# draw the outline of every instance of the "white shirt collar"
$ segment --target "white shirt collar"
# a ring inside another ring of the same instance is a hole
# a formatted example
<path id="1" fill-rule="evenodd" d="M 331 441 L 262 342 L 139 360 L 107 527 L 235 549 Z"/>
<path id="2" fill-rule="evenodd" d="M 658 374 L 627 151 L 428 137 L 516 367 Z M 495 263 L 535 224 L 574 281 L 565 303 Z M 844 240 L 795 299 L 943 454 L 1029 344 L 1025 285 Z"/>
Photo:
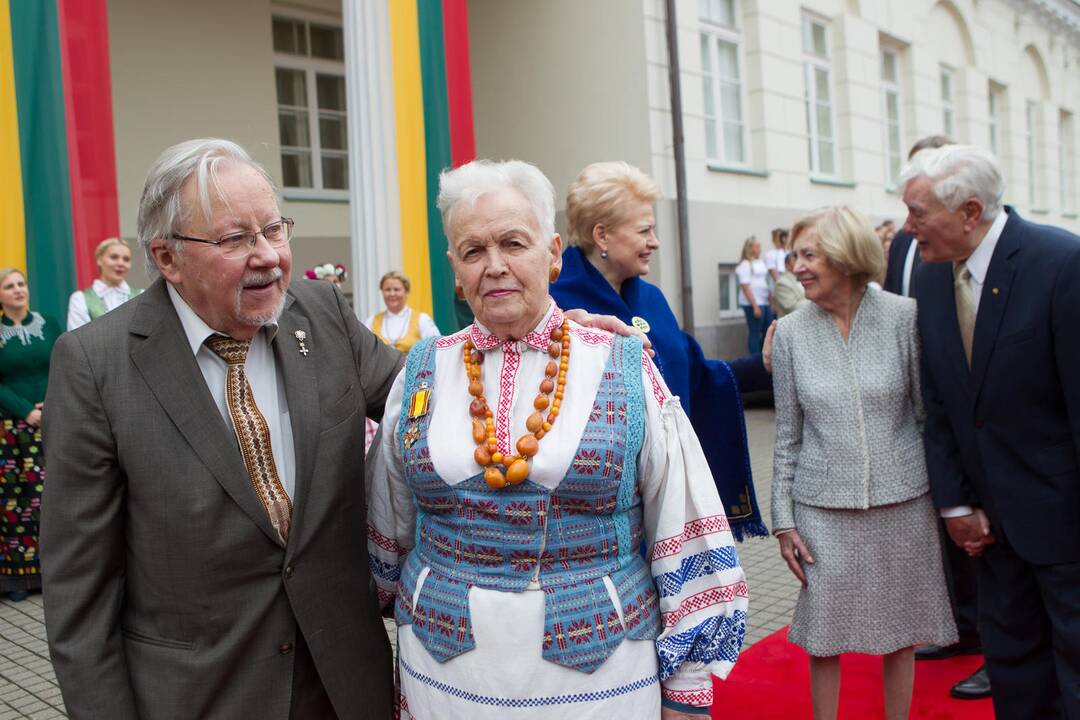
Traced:
<path id="1" fill-rule="evenodd" d="M 169 296 L 180 320 L 193 355 L 197 354 L 207 338 L 220 333 L 209 326 L 195 312 L 174 287 L 170 283 L 166 283 Z M 259 331 L 266 330 L 264 336 L 268 345 L 272 340 L 278 328 L 277 323 L 267 323 Z"/>
<path id="2" fill-rule="evenodd" d="M 995 249 L 1008 218 L 1008 213 L 1003 209 L 995 219 L 984 237 L 976 248 L 967 259 L 966 266 L 972 277 L 979 285 L 983 284 Z"/>
<path id="3" fill-rule="evenodd" d="M 535 328 L 518 340 L 537 350 L 546 350 L 551 342 L 550 335 L 551 331 L 562 324 L 563 314 L 549 295 L 547 310 Z M 481 351 L 485 351 L 504 344 L 504 343 L 478 320 L 474 320 L 470 330 L 470 335 L 476 348 Z"/>
<path id="4" fill-rule="evenodd" d="M 411 310 L 410 306 L 406 304 L 403 309 L 399 313 L 395 313 L 387 309 L 384 312 L 386 318 L 397 318 L 407 316 Z"/>
<path id="5" fill-rule="evenodd" d="M 113 292 L 122 294 L 126 296 L 130 294 L 130 286 L 123 280 L 118 286 L 110 286 L 99 278 L 93 281 L 92 286 L 93 292 L 102 298 L 108 292 Z"/>

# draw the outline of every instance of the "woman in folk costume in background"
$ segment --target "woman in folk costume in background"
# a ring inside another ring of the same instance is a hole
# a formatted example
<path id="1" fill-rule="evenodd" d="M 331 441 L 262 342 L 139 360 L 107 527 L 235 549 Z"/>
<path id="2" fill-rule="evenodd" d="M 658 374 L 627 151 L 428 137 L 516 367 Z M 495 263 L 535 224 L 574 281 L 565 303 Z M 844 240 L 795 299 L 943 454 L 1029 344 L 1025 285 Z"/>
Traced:
<path id="1" fill-rule="evenodd" d="M 25 276 L 16 268 L 0 270 L 0 391 L 0 552 L 0 593 L 7 593 L 12 600 L 24 600 L 28 591 L 41 588 L 38 551 L 38 523 L 45 472 L 40 428 L 52 346 L 62 330 L 56 323 L 29 309 L 29 292 Z"/>
<path id="2" fill-rule="evenodd" d="M 402 272 L 390 271 L 381 277 L 380 288 L 386 308 L 386 312 L 380 312 L 368 317 L 364 323 L 370 330 L 386 344 L 392 345 L 406 354 L 415 343 L 424 338 L 437 336 L 441 334 L 431 317 L 425 313 L 413 310 L 408 304 L 408 298 L 411 287 L 410 281 Z"/>
<path id="3" fill-rule="evenodd" d="M 425 313 L 416 311 L 408 305 L 408 300 L 411 284 L 407 276 L 398 271 L 389 271 L 380 278 L 380 287 L 386 310 L 369 316 L 364 323 L 376 336 L 386 344 L 393 346 L 403 353 L 408 353 L 412 346 L 422 339 L 439 336 L 441 333 L 431 317 Z M 369 450 L 377 432 L 378 424 L 368 418 L 366 422 L 365 451 Z"/>
<path id="4" fill-rule="evenodd" d="M 75 292 L 70 296 L 67 321 L 67 330 L 73 330 L 110 311 L 139 294 L 142 290 L 131 288 L 125 281 L 131 267 L 131 250 L 126 242 L 118 238 L 108 238 L 100 243 L 95 250 L 95 256 L 99 271 L 99 278 L 93 281 L 91 287 Z"/>
<path id="5" fill-rule="evenodd" d="M 554 190 L 541 172 L 527 163 L 477 161 L 443 173 L 438 200 L 456 281 L 476 320 L 457 334 L 418 342 L 387 398 L 383 434 L 370 466 L 368 511 L 371 563 L 384 603 L 396 596 L 402 718 L 485 720 L 565 717 L 577 720 L 651 720 L 708 716 L 714 676 L 725 677 L 737 658 L 745 627 L 747 586 L 704 455 L 678 399 L 671 394 L 638 340 L 585 328 L 567 319 L 547 292 L 561 265 L 561 239 L 554 231 Z"/>
<path id="6" fill-rule="evenodd" d="M 643 279 L 649 272 L 651 254 L 659 248 L 653 205 L 660 195 L 658 185 L 642 171 L 624 162 L 599 162 L 584 168 L 567 191 L 566 217 L 572 245 L 563 254 L 563 273 L 550 291 L 561 307 L 582 308 L 592 313 L 609 314 L 644 331 L 653 344 L 656 364 L 672 393 L 678 396 L 701 441 L 735 537 L 767 534 L 756 501 L 750 467 L 741 393 L 771 388 L 771 380 L 759 353 L 728 362 L 706 359 L 699 343 L 681 329 L 661 289 Z"/>

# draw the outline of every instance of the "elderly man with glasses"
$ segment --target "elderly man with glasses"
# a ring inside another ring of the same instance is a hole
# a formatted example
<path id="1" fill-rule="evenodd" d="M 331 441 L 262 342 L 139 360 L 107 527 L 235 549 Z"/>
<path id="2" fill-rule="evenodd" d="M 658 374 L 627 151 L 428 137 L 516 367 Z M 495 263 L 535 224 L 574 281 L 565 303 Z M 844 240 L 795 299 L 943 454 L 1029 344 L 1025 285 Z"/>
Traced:
<path id="1" fill-rule="evenodd" d="M 139 209 L 138 241 L 157 280 L 139 297 L 97 321 L 63 336 L 53 355 L 47 427 L 50 467 L 42 520 L 46 618 L 52 658 L 71 718 L 390 718 L 393 712 L 391 654 L 368 569 L 364 520 L 363 451 L 365 415 L 378 419 L 402 359 L 361 326 L 342 297 L 329 283 L 290 283 L 292 219 L 282 217 L 272 181 L 242 148 L 225 140 L 193 140 L 168 149 L 150 170 Z"/>

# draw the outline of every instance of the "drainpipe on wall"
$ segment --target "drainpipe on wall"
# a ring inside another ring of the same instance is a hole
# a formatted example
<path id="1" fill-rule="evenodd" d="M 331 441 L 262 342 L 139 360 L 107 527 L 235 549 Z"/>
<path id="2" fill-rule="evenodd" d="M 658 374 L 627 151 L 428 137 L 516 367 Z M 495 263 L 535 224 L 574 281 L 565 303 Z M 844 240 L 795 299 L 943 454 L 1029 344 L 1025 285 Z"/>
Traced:
<path id="1" fill-rule="evenodd" d="M 666 27 L 669 67 L 669 81 L 676 183 L 677 232 L 680 255 L 681 283 L 681 302 L 683 329 L 693 337 L 694 331 L 693 297 L 688 220 L 688 207 L 686 183 L 686 166 L 681 94 L 681 77 L 678 53 L 677 24 L 675 9 L 675 0 L 666 0 Z"/>

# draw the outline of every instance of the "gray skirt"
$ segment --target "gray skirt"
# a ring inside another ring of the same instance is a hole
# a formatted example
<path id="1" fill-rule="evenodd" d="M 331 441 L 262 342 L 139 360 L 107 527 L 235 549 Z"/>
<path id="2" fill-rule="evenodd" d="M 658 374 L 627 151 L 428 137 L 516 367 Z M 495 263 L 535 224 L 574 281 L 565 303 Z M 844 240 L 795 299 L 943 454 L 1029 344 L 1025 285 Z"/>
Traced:
<path id="1" fill-rule="evenodd" d="M 958 640 L 944 578 L 937 518 L 928 494 L 901 503 L 862 510 L 820 508 L 796 503 L 794 507 L 794 525 L 816 562 L 803 565 L 808 583 L 798 598 L 788 638 L 814 656 L 831 656 L 848 652 L 884 654 L 921 643 L 948 645 Z"/>

